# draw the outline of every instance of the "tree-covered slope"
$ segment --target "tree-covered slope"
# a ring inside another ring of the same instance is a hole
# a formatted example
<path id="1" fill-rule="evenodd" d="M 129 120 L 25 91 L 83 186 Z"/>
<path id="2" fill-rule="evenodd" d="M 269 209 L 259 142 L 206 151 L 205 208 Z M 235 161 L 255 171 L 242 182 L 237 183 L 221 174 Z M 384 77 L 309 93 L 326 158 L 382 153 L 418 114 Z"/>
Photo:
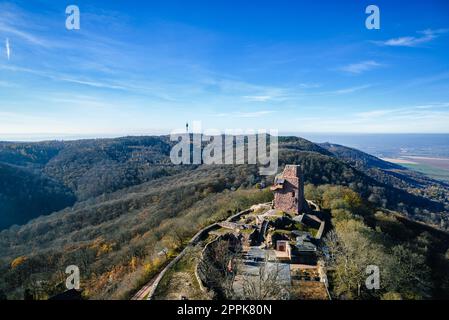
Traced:
<path id="1" fill-rule="evenodd" d="M 327 143 L 323 143 L 318 145 L 322 147 L 339 158 L 348 162 L 358 167 L 364 167 L 368 168 L 375 167 L 381 169 L 405 169 L 397 164 L 390 163 L 368 154 L 359 150 L 336 144 Z"/>
<path id="2" fill-rule="evenodd" d="M 0 143 L 0 162 L 7 166 L 2 169 L 5 175 L 15 174 L 14 183 L 10 183 L 7 189 L 5 184 L 0 204 L 4 209 L 4 219 L 14 223 L 23 223 L 28 220 L 18 216 L 32 218 L 58 210 L 71 203 L 64 196 L 57 200 L 45 192 L 55 193 L 48 188 L 33 188 L 35 195 L 32 201 L 23 201 L 30 193 L 19 186 L 31 177 L 62 188 L 66 194 L 68 190 L 75 195 L 79 202 L 175 174 L 196 170 L 198 166 L 175 166 L 170 163 L 169 154 L 173 144 L 166 135 L 160 137 L 128 137 L 113 139 L 102 139 L 59 142 L 25 143 Z M 426 210 L 430 212 L 441 212 L 444 208 L 442 199 L 447 199 L 445 189 L 438 189 L 439 193 L 430 188 L 428 181 L 420 180 L 408 174 L 404 179 L 404 172 L 381 160 L 353 149 L 335 145 L 318 145 L 299 137 L 279 137 L 280 166 L 290 163 L 302 164 L 306 182 L 317 184 L 338 184 L 350 186 L 377 204 L 414 215 L 417 209 L 419 215 Z M 256 174 L 251 178 L 254 183 L 264 181 L 271 184 L 271 178 L 261 177 Z M 54 200 L 47 203 L 50 198 Z"/>
<path id="3" fill-rule="evenodd" d="M 29 190 L 48 190 L 38 194 L 37 199 L 48 199 L 36 204 L 48 209 L 49 195 L 56 195 L 49 186 L 58 186 L 77 195 L 77 202 L 62 210 L 40 217 L 40 210 L 32 210 L 27 224 L 0 232 L 0 288 L 10 296 L 21 298 L 24 288 L 48 285 L 44 292 L 58 292 L 58 285 L 64 280 L 59 271 L 69 264 L 80 265 L 91 298 L 126 297 L 140 282 L 148 279 L 169 257 L 160 255 L 166 247 L 175 252 L 181 245 L 182 239 L 188 238 L 204 225 L 258 202 L 269 201 L 272 193 L 258 190 L 256 186 L 272 184 L 273 177 L 260 176 L 257 165 L 193 165 L 175 166 L 168 161 L 171 144 L 166 137 L 129 137 L 117 139 L 106 139 L 37 144 L 9 144 L 2 165 L 10 180 L 6 185 L 14 188 L 1 203 L 6 206 L 16 196 L 22 197 L 18 204 L 26 205 L 27 186 L 37 186 Z M 414 219 L 425 221 L 447 216 L 442 203 L 406 191 L 368 175 L 363 167 L 356 166 L 348 160 L 304 139 L 293 137 L 279 137 L 279 171 L 286 164 L 302 164 L 305 182 L 316 185 L 345 185 L 358 193 L 372 206 L 397 210 Z M 48 150 L 49 144 L 53 153 L 41 151 Z M 55 201 L 66 198 L 55 196 Z M 24 187 L 25 181 L 34 181 Z"/>
<path id="4" fill-rule="evenodd" d="M 63 185 L 55 181 L 45 177 L 38 173 L 36 174 L 29 170 L 20 168 L 5 164 L 0 163 L 0 230 L 15 224 L 24 224 L 36 217 L 58 211 L 68 206 L 72 206 L 75 201 L 75 197 L 71 191 Z"/>

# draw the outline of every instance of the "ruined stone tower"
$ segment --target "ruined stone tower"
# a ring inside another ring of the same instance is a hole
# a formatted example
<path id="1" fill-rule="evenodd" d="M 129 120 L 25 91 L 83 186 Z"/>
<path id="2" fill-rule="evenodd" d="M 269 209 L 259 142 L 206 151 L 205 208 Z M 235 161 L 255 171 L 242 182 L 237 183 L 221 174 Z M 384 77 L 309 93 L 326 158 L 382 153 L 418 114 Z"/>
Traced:
<path id="1" fill-rule="evenodd" d="M 274 193 L 274 208 L 288 213 L 299 214 L 308 211 L 308 206 L 304 196 L 304 181 L 302 171 L 300 165 L 286 165 L 282 174 L 276 176 L 274 184 L 271 189 Z"/>

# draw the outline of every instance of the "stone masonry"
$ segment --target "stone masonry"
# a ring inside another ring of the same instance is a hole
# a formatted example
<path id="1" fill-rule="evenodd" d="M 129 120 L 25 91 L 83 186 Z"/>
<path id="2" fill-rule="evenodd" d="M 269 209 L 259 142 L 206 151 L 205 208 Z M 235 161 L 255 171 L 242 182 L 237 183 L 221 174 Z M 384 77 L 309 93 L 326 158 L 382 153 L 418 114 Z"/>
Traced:
<path id="1" fill-rule="evenodd" d="M 271 189 L 274 193 L 274 208 L 286 212 L 296 214 L 300 214 L 308 211 L 308 206 L 304 196 L 304 181 L 302 171 L 300 165 L 286 165 L 282 174 L 276 176 L 274 185 Z"/>

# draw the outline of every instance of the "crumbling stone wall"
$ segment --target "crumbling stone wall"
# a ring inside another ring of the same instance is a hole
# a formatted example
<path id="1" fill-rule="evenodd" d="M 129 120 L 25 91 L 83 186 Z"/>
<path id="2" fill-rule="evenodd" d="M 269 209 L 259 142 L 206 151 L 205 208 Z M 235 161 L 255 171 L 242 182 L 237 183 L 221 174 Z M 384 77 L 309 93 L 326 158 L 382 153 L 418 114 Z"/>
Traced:
<path id="1" fill-rule="evenodd" d="M 298 214 L 302 212 L 307 211 L 307 206 L 306 202 L 304 198 L 304 183 L 302 171 L 300 165 L 286 165 L 286 166 L 281 176 L 278 177 L 278 179 L 283 179 L 282 188 L 277 188 L 274 192 L 274 208 L 286 212 L 291 213 Z"/>

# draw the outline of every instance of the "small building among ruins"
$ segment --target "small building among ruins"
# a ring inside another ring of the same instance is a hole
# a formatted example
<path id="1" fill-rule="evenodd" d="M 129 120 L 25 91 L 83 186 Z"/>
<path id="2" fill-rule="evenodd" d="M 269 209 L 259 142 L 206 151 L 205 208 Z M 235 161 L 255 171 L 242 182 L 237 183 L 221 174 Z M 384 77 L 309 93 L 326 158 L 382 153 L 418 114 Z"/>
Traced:
<path id="1" fill-rule="evenodd" d="M 274 209 L 293 214 L 300 214 L 309 211 L 308 205 L 304 197 L 304 180 L 302 171 L 300 165 L 286 165 L 282 174 L 276 176 L 274 184 L 271 189 L 274 193 Z"/>

